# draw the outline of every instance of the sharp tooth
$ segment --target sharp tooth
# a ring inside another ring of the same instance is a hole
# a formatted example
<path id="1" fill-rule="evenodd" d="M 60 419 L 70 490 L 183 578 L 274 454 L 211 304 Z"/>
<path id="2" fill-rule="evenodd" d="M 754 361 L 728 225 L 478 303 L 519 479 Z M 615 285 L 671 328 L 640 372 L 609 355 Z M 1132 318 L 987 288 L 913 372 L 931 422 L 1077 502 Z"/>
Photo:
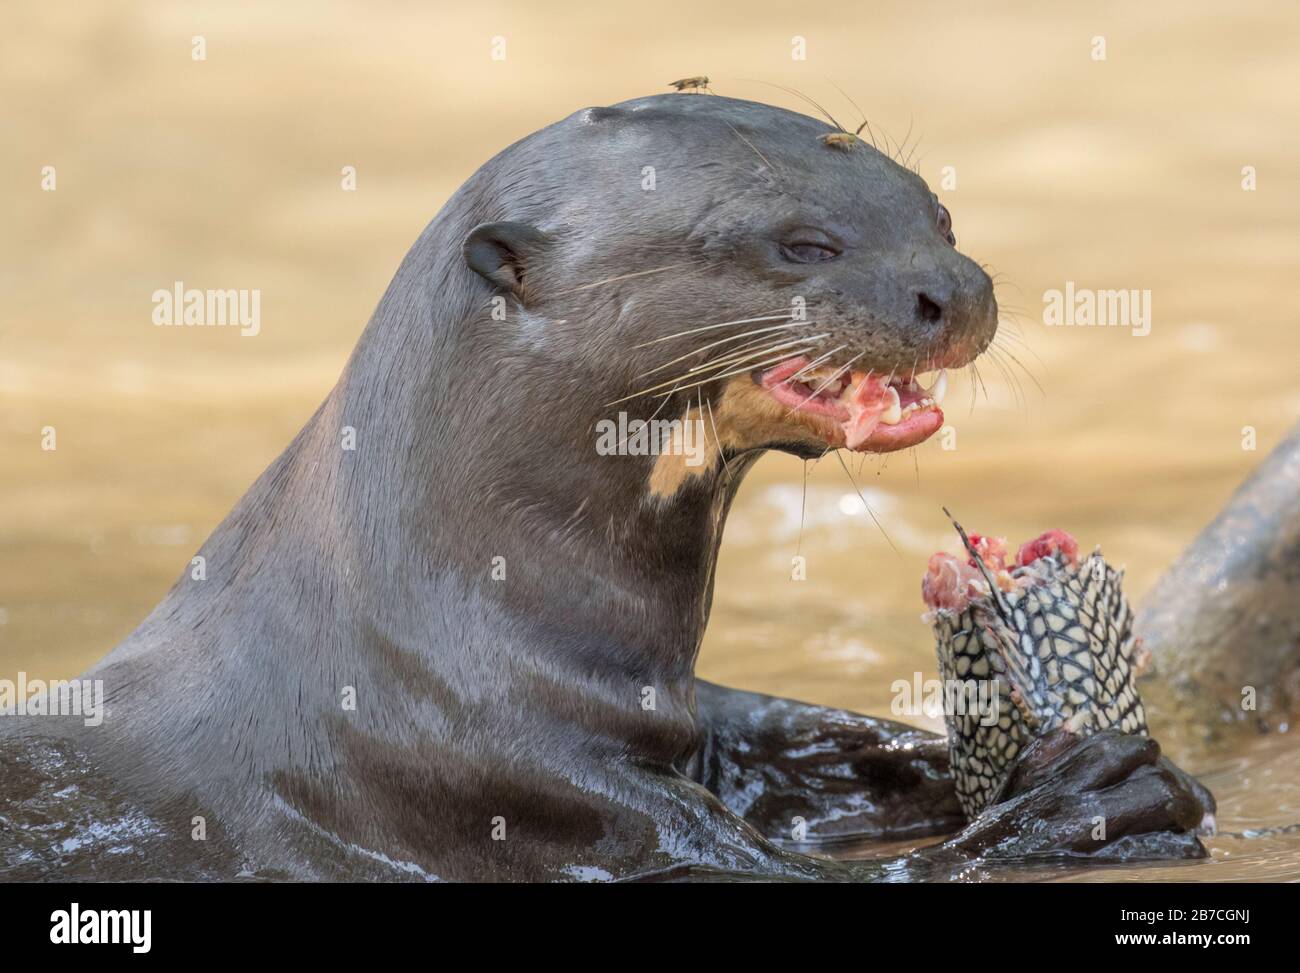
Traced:
<path id="1" fill-rule="evenodd" d="M 947 388 L 947 373 L 945 368 L 939 371 L 931 388 L 927 390 L 929 397 L 932 398 L 936 405 L 941 405 L 946 394 Z"/>
<path id="2" fill-rule="evenodd" d="M 894 387 L 888 387 L 886 399 L 887 405 L 885 410 L 880 417 L 881 422 L 887 424 L 896 424 L 900 422 L 902 418 L 902 414 L 898 392 Z"/>

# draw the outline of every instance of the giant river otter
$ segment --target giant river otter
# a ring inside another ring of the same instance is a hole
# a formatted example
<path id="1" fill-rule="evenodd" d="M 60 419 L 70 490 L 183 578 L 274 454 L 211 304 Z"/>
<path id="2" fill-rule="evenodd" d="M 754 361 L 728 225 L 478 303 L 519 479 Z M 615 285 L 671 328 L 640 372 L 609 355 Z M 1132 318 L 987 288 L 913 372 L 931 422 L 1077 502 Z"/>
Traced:
<path id="1" fill-rule="evenodd" d="M 827 143 L 828 125 L 788 110 L 728 98 L 666 95 L 580 111 L 500 152 L 458 190 L 410 249 L 326 402 L 200 549 L 205 571 L 188 569 L 147 620 L 84 677 L 104 683 L 108 713 L 98 727 L 67 716 L 1 720 L 0 874 L 7 878 L 606 879 L 725 876 L 848 879 L 939 877 L 969 856 L 1057 852 L 1188 857 L 1204 854 L 1194 832 L 1211 799 L 1145 739 L 1108 731 L 1056 748 L 1051 760 L 1023 768 L 1017 793 L 983 811 L 952 840 L 891 862 L 836 862 L 776 844 L 800 817 L 810 837 L 937 833 L 963 826 L 942 738 L 890 722 L 702 684 L 694 676 L 727 509 L 747 469 L 766 448 L 815 457 L 832 447 L 879 453 L 918 444 L 942 426 L 943 369 L 970 363 L 994 338 L 998 315 L 989 276 L 956 248 L 949 215 L 920 177 L 864 143 Z M 676 419 L 704 430 L 701 450 L 600 448 L 602 423 Z"/>

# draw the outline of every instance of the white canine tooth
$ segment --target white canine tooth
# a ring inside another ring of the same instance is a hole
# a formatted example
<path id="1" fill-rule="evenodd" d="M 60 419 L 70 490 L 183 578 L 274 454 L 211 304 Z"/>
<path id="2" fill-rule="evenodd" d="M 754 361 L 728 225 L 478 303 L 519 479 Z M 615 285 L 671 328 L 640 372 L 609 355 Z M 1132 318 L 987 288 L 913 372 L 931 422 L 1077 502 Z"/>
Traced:
<path id="1" fill-rule="evenodd" d="M 899 396 L 897 390 L 890 386 L 887 390 L 887 396 L 886 400 L 888 404 L 884 412 L 881 414 L 880 421 L 886 424 L 896 424 L 900 422 L 902 418 L 902 413 Z"/>
<path id="2" fill-rule="evenodd" d="M 934 404 L 941 405 L 946 394 L 948 381 L 946 369 L 941 369 L 934 381 L 934 383 L 928 391 L 929 397 L 933 399 Z"/>

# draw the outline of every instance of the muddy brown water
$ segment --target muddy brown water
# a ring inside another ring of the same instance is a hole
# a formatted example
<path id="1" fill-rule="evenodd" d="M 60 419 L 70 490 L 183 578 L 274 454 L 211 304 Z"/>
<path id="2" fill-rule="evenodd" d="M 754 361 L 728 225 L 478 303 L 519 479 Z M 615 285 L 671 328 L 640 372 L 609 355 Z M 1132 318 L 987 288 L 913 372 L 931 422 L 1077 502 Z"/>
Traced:
<path id="1" fill-rule="evenodd" d="M 959 244 L 997 272 L 999 298 L 1011 317 L 998 361 L 954 378 L 947 408 L 955 449 L 934 441 L 890 458 L 828 457 L 808 469 L 788 457 L 764 458 L 741 490 L 723 545 L 713 616 L 699 662 L 700 675 L 729 684 L 890 716 L 894 681 L 937 676 L 928 628 L 920 622 L 919 579 L 928 554 L 955 541 L 940 508 L 947 504 L 970 528 L 1018 539 L 1060 526 L 1128 568 L 1128 593 L 1137 599 L 1300 415 L 1300 130 L 1297 14 L 1282 4 L 1094 4 L 1086 14 L 995 4 L 930 11 L 925 3 L 827 4 L 800 14 L 812 62 L 792 66 L 780 4 L 667 4 L 638 28 L 637 45 L 609 44 L 621 28 L 612 12 L 562 4 L 435 13 L 403 3 L 304 5 L 294 14 L 241 4 L 207 6 L 208 60 L 190 60 L 191 20 L 171 4 L 143 2 L 79 9 L 18 1 L 0 45 L 7 151 L 0 158 L 0 190 L 8 216 L 0 247 L 5 309 L 0 324 L 0 678 L 72 676 L 102 655 L 144 618 L 223 514 L 306 420 L 327 391 L 403 252 L 448 194 L 490 153 L 573 109 L 656 91 L 666 80 L 707 69 L 715 91 L 801 108 L 797 99 L 749 78 L 797 86 L 854 118 L 831 78 L 895 138 L 924 133 L 913 160 L 953 212 Z M 1220 798 L 1219 826 L 1230 831 L 1300 822 L 1300 758 L 1291 732 L 1243 740 L 1232 752 L 1188 755 Z M 1003 872 L 1000 876 L 1092 880 L 1300 879 L 1300 835 L 1211 841 L 1213 860 L 1186 866 Z M 150 294 L 179 280 L 199 286 L 261 289 L 262 333 L 152 327 Z M 1044 327 L 1042 294 L 1070 280 L 1082 287 L 1151 290 L 1152 330 Z M 504 64 L 486 58 L 487 40 L 504 31 L 512 52 Z M 938 52 L 945 70 L 916 74 L 913 64 Z M 357 166 L 358 190 L 340 190 L 342 166 Z M 44 165 L 57 167 L 57 191 L 39 191 Z M 1089 58 L 1094 35 L 1108 37 L 1106 61 Z M 789 579 L 795 554 L 806 558 L 807 581 Z M 912 712 L 899 718 L 938 730 L 939 720 Z M 44 427 L 57 429 L 57 450 L 40 449 Z M 1180 741 L 1180 728 L 1155 726 L 1154 735 Z M 1254 192 L 1241 188 L 1246 165 L 1258 175 Z"/>

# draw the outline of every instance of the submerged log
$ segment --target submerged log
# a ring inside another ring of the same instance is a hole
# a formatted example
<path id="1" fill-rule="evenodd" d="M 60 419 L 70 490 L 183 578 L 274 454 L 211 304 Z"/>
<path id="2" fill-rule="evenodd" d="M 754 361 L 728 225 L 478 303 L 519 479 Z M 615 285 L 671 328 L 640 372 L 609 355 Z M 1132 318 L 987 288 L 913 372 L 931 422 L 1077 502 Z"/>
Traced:
<path id="1" fill-rule="evenodd" d="M 1157 737 L 1176 727 L 1193 735 L 1189 743 L 1211 744 L 1225 741 L 1247 727 L 1259 732 L 1288 731 L 1300 713 L 1300 429 L 1298 425 L 1234 494 L 1223 510 L 1157 582 L 1139 610 L 1134 628 L 1154 655 L 1154 674 L 1140 687 Z"/>

